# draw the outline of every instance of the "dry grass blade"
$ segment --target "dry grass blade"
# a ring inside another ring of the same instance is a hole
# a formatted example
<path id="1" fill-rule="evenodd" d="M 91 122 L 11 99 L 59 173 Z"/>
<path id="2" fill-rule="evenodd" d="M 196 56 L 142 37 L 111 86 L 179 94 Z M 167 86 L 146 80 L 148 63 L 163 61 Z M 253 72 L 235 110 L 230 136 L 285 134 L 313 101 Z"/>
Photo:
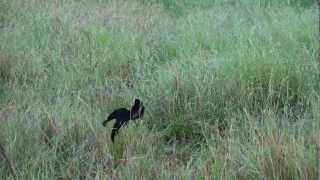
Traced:
<path id="1" fill-rule="evenodd" d="M 1 156 L 5 159 L 8 164 L 9 168 L 11 174 L 15 180 L 17 179 L 17 177 L 15 173 L 14 168 L 11 162 L 7 156 L 6 157 L 5 150 L 1 144 L 0 145 L 0 150 Z"/>

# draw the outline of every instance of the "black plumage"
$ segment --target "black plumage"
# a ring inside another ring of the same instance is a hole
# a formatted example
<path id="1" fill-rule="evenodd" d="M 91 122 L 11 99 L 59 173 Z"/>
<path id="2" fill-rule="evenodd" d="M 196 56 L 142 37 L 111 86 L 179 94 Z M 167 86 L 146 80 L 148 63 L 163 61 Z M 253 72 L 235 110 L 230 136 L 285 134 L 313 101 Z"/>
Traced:
<path id="1" fill-rule="evenodd" d="M 134 120 L 143 117 L 144 113 L 144 108 L 143 104 L 139 99 L 135 99 L 134 104 L 131 108 L 130 110 L 129 110 L 125 108 L 120 108 L 113 111 L 103 123 L 103 126 L 106 126 L 108 122 L 114 119 L 116 119 L 116 121 L 113 126 L 113 128 L 111 134 L 111 139 L 114 144 L 114 138 L 118 133 L 120 128 L 128 124 L 129 120 Z"/>

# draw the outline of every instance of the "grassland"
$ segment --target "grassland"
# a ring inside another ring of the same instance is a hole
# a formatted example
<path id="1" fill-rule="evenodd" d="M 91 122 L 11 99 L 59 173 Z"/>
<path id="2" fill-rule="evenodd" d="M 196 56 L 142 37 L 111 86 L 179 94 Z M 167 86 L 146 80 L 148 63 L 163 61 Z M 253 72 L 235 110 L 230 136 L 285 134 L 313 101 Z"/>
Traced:
<path id="1" fill-rule="evenodd" d="M 0 0 L 0 141 L 18 179 L 319 179 L 320 166 L 320 71 L 317 59 L 319 43 L 318 28 L 318 11 L 315 2 L 299 0 L 284 1 L 224 0 L 149 0 L 104 0 L 54 0 L 50 1 L 36 0 Z M 110 140 L 111 124 L 105 129 L 101 124 L 111 110 L 120 107 L 129 107 L 135 97 L 142 99 L 146 107 L 146 116 L 122 131 L 113 146 Z M 10 172 L 10 165 L 0 156 L 0 179 L 14 179 Z"/>

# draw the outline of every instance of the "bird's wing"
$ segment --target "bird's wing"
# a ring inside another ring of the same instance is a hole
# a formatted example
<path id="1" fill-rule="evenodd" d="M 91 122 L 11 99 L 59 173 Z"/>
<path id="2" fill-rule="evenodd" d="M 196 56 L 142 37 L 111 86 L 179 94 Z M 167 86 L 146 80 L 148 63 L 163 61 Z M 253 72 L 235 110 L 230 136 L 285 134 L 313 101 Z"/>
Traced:
<path id="1" fill-rule="evenodd" d="M 113 111 L 113 112 L 109 114 L 108 118 L 104 121 L 103 120 L 103 124 L 102 122 L 103 126 L 106 126 L 108 122 L 116 118 L 117 116 L 117 114 L 118 110 L 117 110 Z"/>

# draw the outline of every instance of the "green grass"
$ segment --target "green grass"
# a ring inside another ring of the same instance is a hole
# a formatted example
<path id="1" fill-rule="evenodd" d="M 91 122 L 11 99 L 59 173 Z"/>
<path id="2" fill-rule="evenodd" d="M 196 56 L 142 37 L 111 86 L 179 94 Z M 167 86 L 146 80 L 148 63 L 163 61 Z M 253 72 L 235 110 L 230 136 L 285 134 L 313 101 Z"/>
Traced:
<path id="1" fill-rule="evenodd" d="M 0 142 L 14 167 L 18 179 L 227 179 L 315 179 L 319 178 L 320 144 L 320 73 L 317 61 L 319 43 L 317 21 L 318 10 L 314 1 L 300 0 L 283 1 L 217 0 L 202 0 L 198 2 L 190 0 L 82 1 L 32 1 L 28 2 L 0 0 Z M 103 128 L 101 123 L 114 108 L 129 107 L 135 97 L 141 98 L 147 108 L 144 119 L 130 123 L 129 128 L 124 128 L 116 138 L 116 144 L 112 144 L 110 138 L 112 123 L 108 124 L 108 128 Z M 0 179 L 13 179 L 7 162 L 0 157 Z"/>

